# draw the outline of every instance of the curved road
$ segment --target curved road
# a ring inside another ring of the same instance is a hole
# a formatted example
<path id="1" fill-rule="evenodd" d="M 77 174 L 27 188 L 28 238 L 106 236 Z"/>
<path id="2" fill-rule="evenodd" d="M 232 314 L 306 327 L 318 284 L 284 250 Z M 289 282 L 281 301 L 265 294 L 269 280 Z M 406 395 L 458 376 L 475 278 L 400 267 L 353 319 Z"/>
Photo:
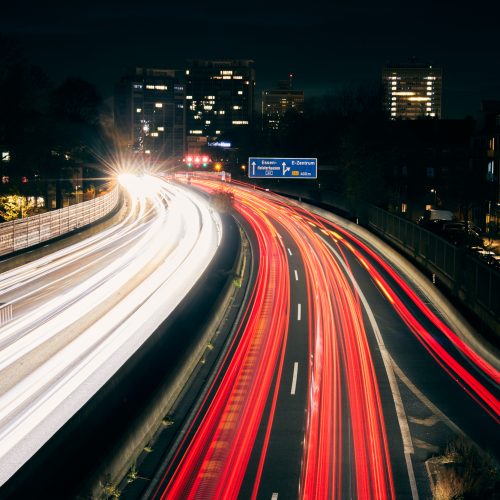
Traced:
<path id="1" fill-rule="evenodd" d="M 498 428 L 500 412 L 498 359 L 479 354 L 452 326 L 430 299 L 433 295 L 418 286 L 410 268 L 398 267 L 357 232 L 282 198 L 236 183 L 230 187 L 209 180 L 192 180 L 201 189 L 231 196 L 236 210 L 247 226 L 260 266 L 249 306 L 239 327 L 239 341 L 220 368 L 182 444 L 172 460 L 153 483 L 145 497 L 164 498 L 357 498 L 425 498 L 430 494 L 423 461 L 451 437 L 464 434 L 481 447 L 497 454 L 500 447 Z"/>
<path id="2" fill-rule="evenodd" d="M 82 242 L 0 275 L 0 302 L 13 304 L 13 320 L 0 328 L 0 487 L 28 460 L 96 393 L 147 339 L 185 296 L 209 264 L 221 240 L 221 223 L 204 198 L 191 191 L 150 176 L 122 176 L 121 181 L 129 193 L 130 213 L 122 223 Z"/>

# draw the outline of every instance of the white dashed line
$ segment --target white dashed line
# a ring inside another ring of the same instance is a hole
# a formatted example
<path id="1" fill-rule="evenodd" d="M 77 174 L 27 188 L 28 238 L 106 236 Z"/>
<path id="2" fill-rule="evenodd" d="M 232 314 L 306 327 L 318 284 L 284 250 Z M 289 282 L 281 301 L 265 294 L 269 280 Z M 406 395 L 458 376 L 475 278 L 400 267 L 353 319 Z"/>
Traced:
<path id="1" fill-rule="evenodd" d="M 295 395 L 296 389 L 297 380 L 298 368 L 298 362 L 294 362 L 294 366 L 293 373 L 291 391 L 291 395 Z"/>
<path id="2" fill-rule="evenodd" d="M 295 280 L 297 281 L 299 280 L 298 275 L 298 274 L 297 270 L 294 270 Z"/>
<path id="3" fill-rule="evenodd" d="M 301 319 L 301 305 L 299 302 L 297 312 L 297 320 L 300 321 Z"/>
<path id="4" fill-rule="evenodd" d="M 289 255 L 292 256 L 293 255 L 290 249 L 291 248 L 287 248 Z"/>

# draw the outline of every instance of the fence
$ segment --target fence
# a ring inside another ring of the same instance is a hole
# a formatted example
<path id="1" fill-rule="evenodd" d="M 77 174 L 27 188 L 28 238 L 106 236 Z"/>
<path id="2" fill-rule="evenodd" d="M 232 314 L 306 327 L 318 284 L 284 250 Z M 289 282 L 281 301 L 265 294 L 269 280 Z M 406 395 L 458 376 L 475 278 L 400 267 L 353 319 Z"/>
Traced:
<path id="1" fill-rule="evenodd" d="M 117 186 L 108 193 L 94 199 L 56 210 L 13 221 L 5 222 L 0 224 L 0 256 L 23 249 L 57 237 L 96 221 L 107 215 L 116 207 L 119 200 L 119 190 Z"/>
<path id="2" fill-rule="evenodd" d="M 437 274 L 443 283 L 449 288 L 452 293 L 460 298 L 498 334 L 500 334 L 500 272 L 467 253 L 466 249 L 457 247 L 438 236 L 412 222 L 373 206 L 369 210 L 368 224 L 375 230 L 383 235 L 394 243 L 402 250 L 413 257 L 428 270 Z"/>

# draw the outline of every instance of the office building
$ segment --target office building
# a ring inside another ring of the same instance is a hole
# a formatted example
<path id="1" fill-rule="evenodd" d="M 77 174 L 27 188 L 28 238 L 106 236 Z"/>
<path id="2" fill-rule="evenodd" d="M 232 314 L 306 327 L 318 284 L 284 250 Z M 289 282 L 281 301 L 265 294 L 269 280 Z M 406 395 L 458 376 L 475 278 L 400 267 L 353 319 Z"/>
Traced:
<path id="1" fill-rule="evenodd" d="M 255 81 L 255 72 L 252 60 L 188 60 L 185 74 L 186 94 L 186 132 L 188 144 L 201 142 L 193 138 L 205 137 L 207 142 L 216 141 L 226 136 L 231 130 L 245 128 L 251 124 L 253 117 Z"/>
<path id="2" fill-rule="evenodd" d="M 411 120 L 425 118 L 441 118 L 442 90 L 442 70 L 427 64 L 410 63 L 405 65 L 386 66 L 383 71 L 384 99 L 384 107 L 391 119 L 406 119 Z"/>
<path id="3" fill-rule="evenodd" d="M 293 75 L 289 75 L 289 79 L 278 82 L 278 88 L 273 90 L 264 90 L 262 94 L 262 110 L 263 130 L 270 132 L 279 132 L 283 119 L 287 113 L 291 113 L 302 114 L 304 109 L 304 94 L 303 90 L 296 90 L 292 89 L 292 81 Z"/>
<path id="4" fill-rule="evenodd" d="M 174 158 L 181 158 L 185 150 L 185 87 L 182 81 L 182 73 L 175 70 L 154 68 L 136 68 L 134 73 L 123 77 L 115 90 L 114 115 L 116 129 L 125 145 L 135 152 L 141 153 L 163 159 Z"/>

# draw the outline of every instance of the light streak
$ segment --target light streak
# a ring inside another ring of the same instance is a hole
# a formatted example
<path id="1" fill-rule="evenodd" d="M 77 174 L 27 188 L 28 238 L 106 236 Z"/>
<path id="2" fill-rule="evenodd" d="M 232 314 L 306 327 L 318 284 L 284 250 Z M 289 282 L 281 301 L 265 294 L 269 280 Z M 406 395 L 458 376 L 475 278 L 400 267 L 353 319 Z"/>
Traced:
<path id="1" fill-rule="evenodd" d="M 220 243 L 221 221 L 202 197 L 182 187 L 171 185 L 152 176 L 144 176 L 139 179 L 125 177 L 124 184 L 130 183 L 132 193 L 130 212 L 122 223 L 102 233 L 0 276 L 0 292 L 2 300 L 13 303 L 17 318 L 0 328 L 0 455 L 0 484 L 2 484 L 102 387 L 159 326 L 185 296 L 206 268 Z"/>

